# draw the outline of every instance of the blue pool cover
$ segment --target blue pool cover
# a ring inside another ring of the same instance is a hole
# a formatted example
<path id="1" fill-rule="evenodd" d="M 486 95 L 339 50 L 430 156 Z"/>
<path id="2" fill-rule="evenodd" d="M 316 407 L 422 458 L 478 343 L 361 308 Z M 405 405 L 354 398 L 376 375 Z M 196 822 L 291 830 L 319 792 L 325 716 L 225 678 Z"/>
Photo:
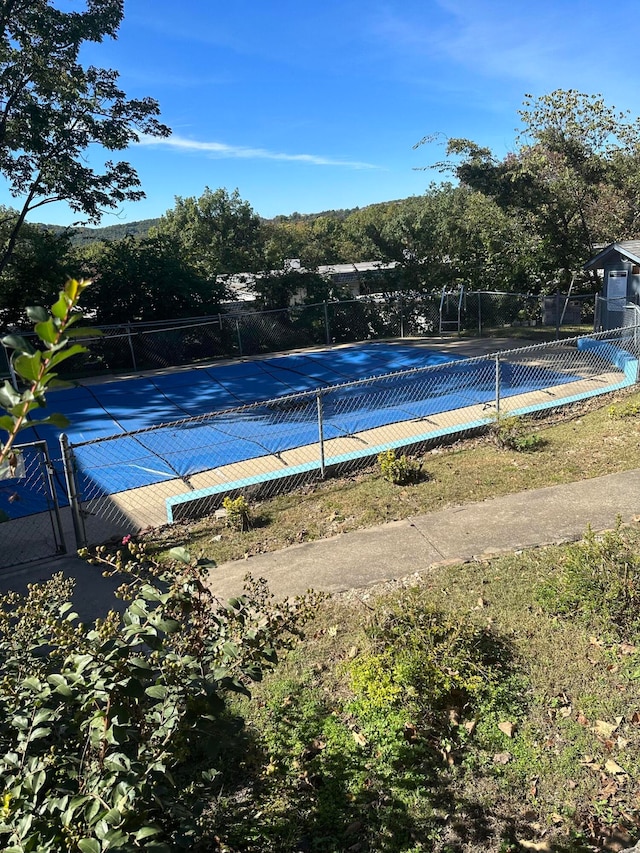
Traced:
<path id="1" fill-rule="evenodd" d="M 241 412 L 230 412 L 204 422 L 163 427 L 131 436 L 126 433 L 205 414 L 377 376 L 375 382 L 323 392 L 323 423 L 325 440 L 480 403 L 489 405 L 495 398 L 495 361 L 471 359 L 406 344 L 370 343 L 361 346 L 174 371 L 169 374 L 85 385 L 49 394 L 49 410 L 65 414 L 71 424 L 66 431 L 72 445 L 114 435 L 116 439 L 79 446 L 75 451 L 81 494 L 87 499 L 183 477 L 223 465 L 285 451 L 319 441 L 315 394 L 288 407 L 288 403 L 259 405 Z M 501 396 L 525 393 L 578 379 L 565 373 L 501 363 Z M 45 509 L 44 503 L 19 492 L 26 487 L 16 480 L 0 491 L 0 509 L 11 518 Z M 23 432 L 24 439 L 46 438 L 53 459 L 59 458 L 59 431 L 49 426 Z M 381 375 L 430 366 L 437 369 L 399 377 Z M 66 503 L 62 471 L 56 470 L 60 502 Z M 10 490 L 12 497 L 10 504 L 2 495 Z"/>

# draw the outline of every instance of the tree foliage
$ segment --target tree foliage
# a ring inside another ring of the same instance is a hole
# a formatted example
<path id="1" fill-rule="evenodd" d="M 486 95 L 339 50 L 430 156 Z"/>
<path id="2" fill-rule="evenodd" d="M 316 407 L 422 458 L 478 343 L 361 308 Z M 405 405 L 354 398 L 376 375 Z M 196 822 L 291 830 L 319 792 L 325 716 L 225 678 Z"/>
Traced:
<path id="1" fill-rule="evenodd" d="M 55 235 L 43 228 L 25 223 L 21 229 L 11 257 L 0 277 L 0 324 L 22 326 L 26 306 L 37 304 L 49 304 L 55 299 L 56 295 L 67 276 L 70 265 L 70 243 L 68 235 L 64 232 Z M 8 239 L 13 226 L 10 218 L 0 228 L 0 243 L 3 239 Z M 7 214 L 6 209 L 0 209 L 0 218 Z"/>
<path id="2" fill-rule="evenodd" d="M 527 95 L 520 114 L 522 128 L 515 142 L 514 151 L 502 159 L 469 139 L 448 139 L 447 154 L 457 159 L 440 165 L 452 170 L 461 183 L 491 198 L 509 215 L 519 217 L 526 229 L 536 234 L 541 243 L 539 258 L 541 272 L 567 278 L 591 256 L 595 245 L 636 236 L 640 222 L 637 202 L 640 185 L 638 175 L 640 143 L 640 120 L 607 105 L 600 95 L 588 95 L 572 90 L 558 90 L 538 98 Z"/>
<path id="3" fill-rule="evenodd" d="M 246 272 L 256 272 L 264 268 L 264 257 L 261 221 L 248 202 L 242 200 L 237 189 L 230 193 L 224 187 L 213 191 L 207 186 L 199 199 L 176 197 L 174 208 L 167 211 L 161 219 L 155 233 L 173 239 L 178 247 L 184 260 L 205 279 L 212 281 L 218 276 Z"/>
<path id="4" fill-rule="evenodd" d="M 104 244 L 90 253 L 87 270 L 95 282 L 86 302 L 87 308 L 94 309 L 97 323 L 111 323 L 169 319 L 209 314 L 216 312 L 224 292 L 224 286 L 205 280 L 195 268 L 184 260 L 182 250 L 175 237 L 161 233 L 138 240 L 132 237 Z"/>
<path id="5" fill-rule="evenodd" d="M 6 267 L 27 213 L 50 202 L 65 201 L 77 214 L 97 223 L 105 209 L 114 208 L 123 201 L 141 199 L 143 195 L 137 173 L 127 162 L 107 160 L 101 170 L 92 168 L 86 161 L 86 151 L 98 147 L 110 152 L 123 150 L 139 138 L 138 133 L 165 136 L 170 131 L 157 120 L 158 104 L 152 98 L 128 99 L 119 87 L 117 71 L 81 65 L 79 57 L 83 44 L 115 36 L 123 16 L 123 0 L 87 0 L 84 11 L 66 11 L 55 6 L 51 0 L 0 0 L 0 172 L 14 197 L 20 200 L 20 206 L 0 255 L 0 273 Z"/>

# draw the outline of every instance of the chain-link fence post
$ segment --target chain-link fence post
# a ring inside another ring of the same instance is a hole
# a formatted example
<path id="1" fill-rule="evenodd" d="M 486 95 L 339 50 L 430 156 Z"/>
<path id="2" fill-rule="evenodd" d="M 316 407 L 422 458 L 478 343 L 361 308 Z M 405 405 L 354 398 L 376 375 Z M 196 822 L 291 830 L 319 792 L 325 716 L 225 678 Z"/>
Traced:
<path id="1" fill-rule="evenodd" d="M 134 347 L 132 338 L 131 329 L 131 324 L 127 323 L 126 327 L 128 344 L 131 354 L 133 369 L 135 371 L 137 371 L 137 365 Z"/>
<path id="2" fill-rule="evenodd" d="M 242 358 L 243 352 L 242 339 L 239 320 L 237 316 L 235 319 L 235 323 L 238 343 L 239 353 Z"/>
<path id="3" fill-rule="evenodd" d="M 320 459 L 320 468 L 321 478 L 325 480 L 325 460 L 324 439 L 322 395 L 319 390 L 316 395 L 317 403 L 318 428 Z"/>
<path id="4" fill-rule="evenodd" d="M 482 292 L 478 292 L 478 333 L 479 337 L 482 337 Z"/>
<path id="5" fill-rule="evenodd" d="M 78 492 L 74 458 L 73 452 L 66 434 L 62 433 L 59 438 L 67 491 L 70 505 L 76 545 L 78 549 L 86 547 L 87 543 L 86 533 L 81 508 L 80 500 Z"/>
<path id="6" fill-rule="evenodd" d="M 328 309 L 328 304 L 325 300 L 323 303 L 325 326 L 325 338 L 327 346 L 331 346 L 331 334 Z"/>
<path id="7" fill-rule="evenodd" d="M 405 336 L 404 313 L 404 304 L 403 295 L 401 291 L 399 294 L 399 308 L 400 330 L 400 336 L 402 340 Z"/>
<path id="8" fill-rule="evenodd" d="M 54 539 L 56 542 L 58 554 L 66 554 L 67 550 L 60 510 L 54 479 L 54 470 L 46 441 L 38 442 L 41 449 L 44 471 L 53 507 L 53 511 L 55 518 L 55 524 L 52 523 Z"/>
<path id="9" fill-rule="evenodd" d="M 500 411 L 500 396 L 501 386 L 500 375 L 500 358 L 498 353 L 495 358 L 495 392 L 496 412 L 499 417 Z"/>

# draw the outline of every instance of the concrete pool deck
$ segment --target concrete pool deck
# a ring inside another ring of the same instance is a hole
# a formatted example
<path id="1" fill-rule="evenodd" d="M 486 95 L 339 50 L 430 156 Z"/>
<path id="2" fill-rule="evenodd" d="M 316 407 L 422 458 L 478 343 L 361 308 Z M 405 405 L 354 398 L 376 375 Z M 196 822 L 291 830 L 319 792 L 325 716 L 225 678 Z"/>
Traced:
<path id="1" fill-rule="evenodd" d="M 279 598 L 300 594 L 311 588 L 334 593 L 350 589 L 364 589 L 385 581 L 425 577 L 438 570 L 438 565 L 471 561 L 484 561 L 503 553 L 526 548 L 573 541 L 581 538 L 589 524 L 596 532 L 614 527 L 618 516 L 625 522 L 634 522 L 640 515 L 640 470 L 635 469 L 598 478 L 523 492 L 447 509 L 284 549 L 238 561 L 221 564 L 210 575 L 211 590 L 222 600 L 241 592 L 243 578 L 247 573 L 266 578 L 273 593 Z M 100 570 L 73 556 L 67 556 L 0 572 L 0 590 L 25 591 L 27 583 L 45 580 L 57 571 L 76 579 L 75 607 L 83 619 L 93 619 L 119 603 L 113 598 L 114 580 L 102 578 Z"/>

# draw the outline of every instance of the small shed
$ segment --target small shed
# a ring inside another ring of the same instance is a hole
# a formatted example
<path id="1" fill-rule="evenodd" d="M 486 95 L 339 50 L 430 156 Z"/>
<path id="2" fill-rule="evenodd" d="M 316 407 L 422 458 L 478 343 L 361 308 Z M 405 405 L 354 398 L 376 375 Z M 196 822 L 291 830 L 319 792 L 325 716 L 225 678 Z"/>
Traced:
<path id="1" fill-rule="evenodd" d="M 613 243 L 605 247 L 583 267 L 588 271 L 594 270 L 601 271 L 602 287 L 598 309 L 596 313 L 598 324 L 603 330 L 622 327 L 629 321 L 625 319 L 625 306 L 631 303 L 640 304 L 640 240 L 630 240 Z"/>

